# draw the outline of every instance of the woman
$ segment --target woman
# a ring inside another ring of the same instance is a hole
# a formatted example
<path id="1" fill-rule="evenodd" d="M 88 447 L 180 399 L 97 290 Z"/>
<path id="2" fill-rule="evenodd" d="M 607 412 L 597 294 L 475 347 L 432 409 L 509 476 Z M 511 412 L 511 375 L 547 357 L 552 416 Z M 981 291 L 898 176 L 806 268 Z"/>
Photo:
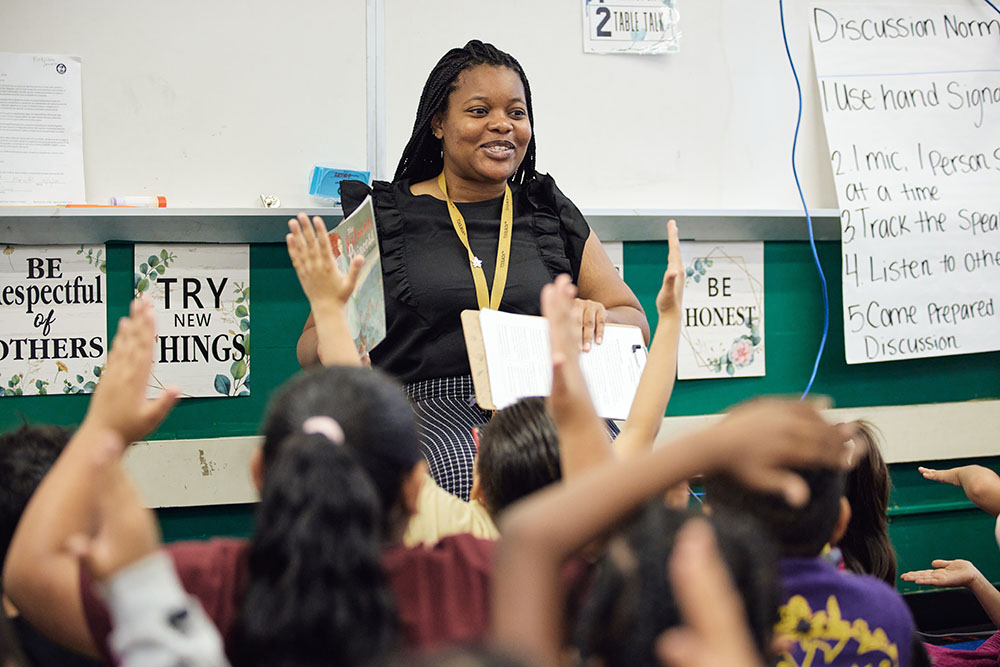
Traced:
<path id="1" fill-rule="evenodd" d="M 375 204 L 386 299 L 387 337 L 370 355 L 373 363 L 402 380 L 415 407 L 421 432 L 421 444 L 432 474 L 440 486 L 467 500 L 470 491 L 475 448 L 470 429 L 489 420 L 489 413 L 476 407 L 460 319 L 461 310 L 488 307 L 516 313 L 539 314 L 539 289 L 560 273 L 570 273 L 580 290 L 575 306 L 581 323 L 580 348 L 585 351 L 602 340 L 605 322 L 639 325 L 648 341 L 648 325 L 639 302 L 620 277 L 578 209 L 559 190 L 551 177 L 536 172 L 530 87 L 522 69 L 514 57 L 476 40 L 445 54 L 432 71 L 422 93 L 413 131 L 391 183 L 375 182 L 371 191 L 361 183 L 345 182 L 341 189 L 345 215 L 351 212 L 370 191 Z M 311 315 L 297 344 L 298 359 L 304 367 L 318 362 L 317 340 Z"/>

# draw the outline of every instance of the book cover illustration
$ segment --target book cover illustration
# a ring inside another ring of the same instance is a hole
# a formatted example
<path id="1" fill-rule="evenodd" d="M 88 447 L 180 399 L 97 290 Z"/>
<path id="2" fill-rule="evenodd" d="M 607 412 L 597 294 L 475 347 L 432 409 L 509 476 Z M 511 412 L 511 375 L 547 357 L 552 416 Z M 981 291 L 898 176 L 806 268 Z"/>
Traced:
<path id="1" fill-rule="evenodd" d="M 346 313 L 353 338 L 360 354 L 366 354 L 386 337 L 385 308 L 381 262 L 372 201 L 369 195 L 351 215 L 347 217 L 328 234 L 334 256 L 340 271 L 346 275 L 352 258 L 359 255 L 365 258 L 354 293 L 347 305 Z"/>

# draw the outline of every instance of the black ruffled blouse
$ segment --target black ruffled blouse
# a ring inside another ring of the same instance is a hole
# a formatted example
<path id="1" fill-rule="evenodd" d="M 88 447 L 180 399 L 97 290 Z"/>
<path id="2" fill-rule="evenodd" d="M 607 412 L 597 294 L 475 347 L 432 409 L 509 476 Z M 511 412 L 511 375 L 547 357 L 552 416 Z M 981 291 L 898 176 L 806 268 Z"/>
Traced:
<path id="1" fill-rule="evenodd" d="M 470 371 L 460 319 L 461 311 L 478 307 L 473 280 L 465 250 L 453 228 L 446 203 L 431 196 L 411 194 L 409 180 L 392 183 L 375 181 L 372 188 L 358 181 L 344 181 L 340 187 L 345 216 L 351 214 L 368 194 L 372 194 L 379 240 L 386 301 L 387 337 L 370 354 L 372 363 L 407 383 L 434 378 L 468 375 Z M 576 282 L 590 228 L 577 207 L 559 191 L 552 178 L 541 174 L 525 186 L 513 186 L 514 220 L 508 276 L 500 310 L 533 315 L 540 314 L 539 296 L 541 288 L 561 273 L 569 273 Z M 488 201 L 456 204 L 466 220 L 472 252 L 482 260 L 488 286 L 492 289 L 503 196 Z"/>

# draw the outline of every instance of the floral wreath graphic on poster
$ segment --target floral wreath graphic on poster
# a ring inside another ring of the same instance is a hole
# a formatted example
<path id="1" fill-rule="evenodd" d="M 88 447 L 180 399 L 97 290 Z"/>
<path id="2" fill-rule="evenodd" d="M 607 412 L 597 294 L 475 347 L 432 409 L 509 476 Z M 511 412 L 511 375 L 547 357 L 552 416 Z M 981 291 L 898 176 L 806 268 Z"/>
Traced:
<path id="1" fill-rule="evenodd" d="M 5 377 L 0 374 L 0 396 L 45 396 L 53 394 L 88 394 L 93 392 L 104 368 L 103 332 L 99 342 L 96 338 L 90 341 L 88 350 L 99 350 L 101 363 L 91 365 L 85 358 L 99 356 L 87 354 L 58 358 L 44 358 L 44 354 L 37 357 L 32 353 L 24 353 L 27 357 L 17 370 Z M 100 276 L 99 280 L 102 284 L 107 273 L 107 265 L 103 246 L 82 246 L 74 253 Z M 45 316 L 40 312 L 34 316 L 34 328 L 39 329 L 43 339 L 53 336 L 65 343 L 66 339 L 54 332 L 59 326 L 58 318 L 63 315 L 70 319 L 73 315 L 53 309 Z M 14 260 L 20 264 L 22 255 L 32 251 L 32 246 L 4 245 L 3 253 L 12 272 L 16 270 Z M 63 270 L 79 280 L 87 274 L 79 271 L 81 264 L 70 268 L 68 258 L 60 252 L 72 252 L 72 248 L 60 249 L 51 256 L 64 262 Z M 70 285 L 80 286 L 67 281 L 65 290 L 70 291 Z M 90 296 L 76 303 L 90 303 Z M 103 303 L 98 291 L 97 303 Z M 73 351 L 79 351 L 74 342 Z"/>
<path id="2" fill-rule="evenodd" d="M 751 366 L 764 349 L 764 343 L 760 328 L 760 317 L 749 316 L 745 318 L 743 326 L 745 330 L 728 342 L 710 343 L 703 347 L 695 344 L 687 327 L 682 328 L 682 335 L 690 348 L 699 368 L 706 369 L 715 374 L 735 376 L 738 370 Z M 757 313 L 763 313 L 762 285 L 747 266 L 746 259 L 726 252 L 722 247 L 717 246 L 705 255 L 694 258 L 685 268 L 685 284 L 686 288 L 691 282 L 699 283 L 710 276 L 714 268 L 718 269 L 718 262 L 726 261 L 738 270 L 749 286 Z"/>
<path id="3" fill-rule="evenodd" d="M 230 397 L 244 397 L 250 395 L 250 359 L 249 355 L 250 321 L 250 289 L 248 281 L 223 282 L 218 288 L 226 290 L 230 297 L 220 302 L 222 307 L 214 309 L 211 313 L 197 316 L 200 324 L 207 324 L 215 317 L 216 321 L 227 325 L 225 336 L 232 341 L 241 340 L 242 356 L 232 360 L 226 373 L 217 372 L 212 379 L 212 387 L 207 394 L 197 387 L 182 387 L 181 396 L 188 397 L 214 395 Z M 175 249 L 164 248 L 152 253 L 137 266 L 134 275 L 134 294 L 136 298 L 148 293 L 158 301 L 163 297 L 153 290 L 158 278 L 163 277 L 179 259 Z M 155 364 L 149 386 L 151 390 L 161 391 L 174 382 L 164 381 Z M 163 345 L 157 356 L 163 357 Z M 158 309 L 167 305 L 158 303 Z"/>

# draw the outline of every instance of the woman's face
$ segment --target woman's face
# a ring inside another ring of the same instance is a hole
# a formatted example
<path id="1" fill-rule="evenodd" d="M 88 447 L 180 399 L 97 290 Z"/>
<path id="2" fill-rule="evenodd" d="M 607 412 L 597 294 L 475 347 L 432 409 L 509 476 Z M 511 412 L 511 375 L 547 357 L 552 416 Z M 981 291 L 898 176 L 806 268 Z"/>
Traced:
<path id="1" fill-rule="evenodd" d="M 432 119 L 432 131 L 442 142 L 445 172 L 469 181 L 497 184 L 503 183 L 513 175 L 523 159 L 532 135 L 532 128 L 528 117 L 525 91 L 518 74 L 509 68 L 486 65 L 480 65 L 461 73 L 457 79 L 457 86 L 450 95 L 446 111 Z"/>

